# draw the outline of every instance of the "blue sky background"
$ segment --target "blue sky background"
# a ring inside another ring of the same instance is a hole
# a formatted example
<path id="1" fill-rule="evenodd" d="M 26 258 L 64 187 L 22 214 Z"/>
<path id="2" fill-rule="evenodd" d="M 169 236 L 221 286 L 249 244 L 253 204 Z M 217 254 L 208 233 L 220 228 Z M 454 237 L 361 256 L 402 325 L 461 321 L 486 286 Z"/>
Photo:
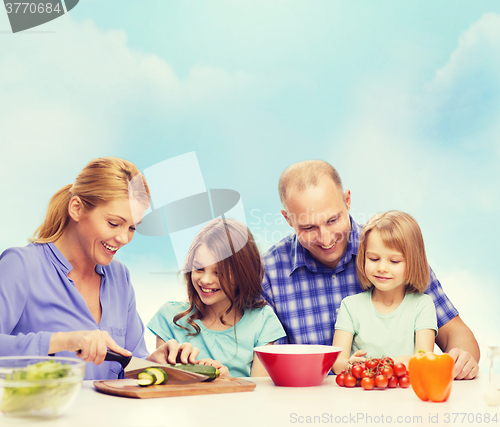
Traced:
<path id="1" fill-rule="evenodd" d="M 352 190 L 352 216 L 361 222 L 380 211 L 399 209 L 412 214 L 421 225 L 430 263 L 467 324 L 473 329 L 484 352 L 488 345 L 500 345 L 499 323 L 500 283 L 496 267 L 500 182 L 500 3 L 496 1 L 429 1 L 239 0 L 159 1 L 137 2 L 81 0 L 71 13 L 30 31 L 11 35 L 7 15 L 0 11 L 0 192 L 2 196 L 0 250 L 25 243 L 43 219 L 50 195 L 72 181 L 89 160 L 102 156 L 118 156 L 135 162 L 141 171 L 161 161 L 195 151 L 207 188 L 230 188 L 240 192 L 249 225 L 263 251 L 292 230 L 281 220 L 277 181 L 284 168 L 297 161 L 320 157 L 338 168 L 346 188 Z M 183 286 L 174 275 L 151 274 L 177 268 L 170 238 L 138 236 L 117 256 L 129 266 L 137 293 L 140 313 L 146 323 L 163 300 L 184 298 Z"/>

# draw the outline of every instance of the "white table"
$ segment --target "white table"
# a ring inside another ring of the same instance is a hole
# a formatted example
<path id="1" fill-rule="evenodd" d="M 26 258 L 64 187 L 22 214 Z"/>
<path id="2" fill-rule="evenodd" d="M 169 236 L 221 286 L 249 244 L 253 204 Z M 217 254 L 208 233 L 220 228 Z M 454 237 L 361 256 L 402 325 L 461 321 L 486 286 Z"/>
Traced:
<path id="1" fill-rule="evenodd" d="M 481 396 L 487 384 L 487 374 L 483 374 L 473 381 L 455 381 L 451 395 L 446 403 L 421 402 L 410 388 L 366 391 L 360 388 L 349 389 L 338 387 L 333 376 L 328 377 L 320 387 L 292 388 L 276 387 L 269 378 L 250 379 L 257 384 L 255 391 L 227 394 L 176 397 L 149 399 L 133 399 L 100 394 L 95 390 L 91 381 L 86 381 L 76 400 L 66 414 L 55 420 L 43 421 L 7 418 L 0 414 L 0 427 L 36 425 L 51 427 L 154 427 L 159 426 L 192 427 L 299 426 L 349 425 L 380 425 L 459 426 L 472 425 L 491 426 L 500 425 L 500 406 L 488 407 Z M 489 414 L 489 422 L 485 422 L 485 414 Z M 497 422 L 492 421 L 496 413 Z"/>

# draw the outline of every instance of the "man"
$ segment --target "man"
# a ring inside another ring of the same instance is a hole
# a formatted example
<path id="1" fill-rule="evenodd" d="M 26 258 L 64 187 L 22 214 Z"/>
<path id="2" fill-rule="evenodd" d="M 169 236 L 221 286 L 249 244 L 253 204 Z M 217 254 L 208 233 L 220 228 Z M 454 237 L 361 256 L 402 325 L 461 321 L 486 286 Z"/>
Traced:
<path id="1" fill-rule="evenodd" d="M 324 161 L 314 160 L 293 164 L 283 172 L 279 184 L 280 197 L 283 207 L 282 214 L 296 233 L 286 237 L 268 250 L 264 255 L 266 273 L 263 281 L 264 297 L 275 310 L 287 333 L 287 337 L 277 343 L 323 344 L 332 345 L 337 312 L 344 297 L 362 292 L 356 273 L 356 259 L 361 228 L 350 216 L 351 194 L 349 190 L 343 191 L 340 177 L 334 168 Z M 460 318 L 457 311 L 444 292 L 431 268 L 431 282 L 426 291 L 435 302 L 439 331 L 435 341 L 443 352 L 448 352 L 455 360 L 454 375 L 456 379 L 471 379 L 477 376 L 480 353 L 478 345 L 472 332 Z"/>

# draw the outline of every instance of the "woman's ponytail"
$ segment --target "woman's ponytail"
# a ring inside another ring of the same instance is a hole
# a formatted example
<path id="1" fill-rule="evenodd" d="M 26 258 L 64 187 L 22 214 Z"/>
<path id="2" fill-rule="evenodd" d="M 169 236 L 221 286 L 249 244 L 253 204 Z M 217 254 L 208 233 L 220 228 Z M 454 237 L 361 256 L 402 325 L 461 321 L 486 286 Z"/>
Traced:
<path id="1" fill-rule="evenodd" d="M 46 243 L 56 241 L 61 235 L 67 224 L 69 216 L 68 211 L 69 202 L 72 196 L 73 196 L 71 192 L 72 184 L 68 184 L 55 193 L 50 200 L 47 210 L 46 216 L 44 221 L 41 225 L 35 232 L 32 239 L 29 240 L 34 243 Z"/>

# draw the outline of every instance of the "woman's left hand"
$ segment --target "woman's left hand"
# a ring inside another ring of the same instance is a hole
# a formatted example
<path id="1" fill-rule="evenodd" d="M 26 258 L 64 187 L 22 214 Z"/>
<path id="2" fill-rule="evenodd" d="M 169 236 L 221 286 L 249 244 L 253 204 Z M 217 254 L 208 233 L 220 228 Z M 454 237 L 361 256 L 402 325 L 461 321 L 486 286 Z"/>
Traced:
<path id="1" fill-rule="evenodd" d="M 197 361 L 195 362 L 201 365 L 209 365 L 219 369 L 221 378 L 223 376 L 229 376 L 229 372 L 228 368 L 220 363 L 219 361 L 208 358 L 204 358 Z"/>
<path id="2" fill-rule="evenodd" d="M 189 343 L 185 343 L 179 344 L 175 339 L 171 339 L 164 344 L 157 348 L 154 352 L 149 355 L 146 359 L 162 364 L 175 364 L 180 362 L 185 364 L 190 363 L 196 363 L 196 358 L 199 353 L 199 349 L 194 347 Z"/>

